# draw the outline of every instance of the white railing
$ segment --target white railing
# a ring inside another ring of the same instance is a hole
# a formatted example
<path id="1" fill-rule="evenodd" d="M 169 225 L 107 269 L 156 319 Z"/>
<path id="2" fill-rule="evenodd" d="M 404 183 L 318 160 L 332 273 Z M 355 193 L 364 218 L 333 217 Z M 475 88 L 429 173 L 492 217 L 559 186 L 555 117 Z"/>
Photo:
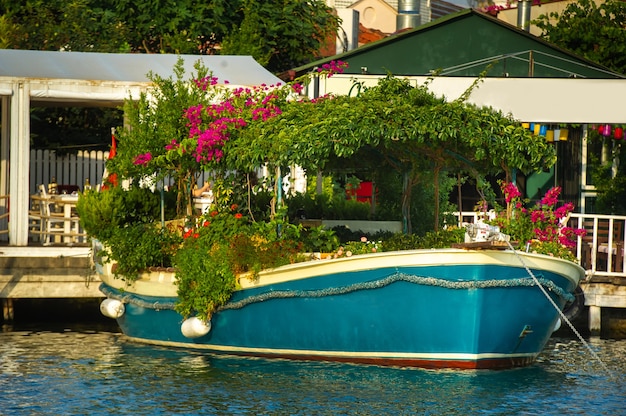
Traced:
<path id="1" fill-rule="evenodd" d="M 563 225 L 574 228 L 583 228 L 587 230 L 585 237 L 578 237 L 574 252 L 579 263 L 586 269 L 588 274 L 599 276 L 617 276 L 622 277 L 626 276 L 626 259 L 624 255 L 624 248 L 626 240 L 626 216 L 595 214 L 589 214 L 571 213 Z M 469 223 L 474 223 L 486 215 L 481 213 L 465 211 L 460 213 L 454 213 L 459 226 Z M 496 216 L 492 210 L 486 213 L 487 219 L 492 219 Z"/>
<path id="2" fill-rule="evenodd" d="M 58 156 L 55 151 L 45 150 L 32 150 L 30 156 L 30 179 L 29 190 L 31 195 L 37 193 L 41 184 L 48 185 L 54 177 L 58 185 L 73 185 L 78 186 L 82 191 L 86 179 L 89 179 L 91 185 L 94 189 L 101 183 L 105 169 L 105 163 L 108 158 L 109 151 L 80 151 L 76 154 Z M 207 172 L 201 172 L 198 181 L 200 187 L 205 180 L 210 180 L 211 175 Z"/>
<path id="3" fill-rule="evenodd" d="M 624 247 L 626 240 L 626 216 L 595 214 L 576 214 L 570 214 L 566 225 L 573 228 L 584 228 L 588 231 L 585 237 L 578 237 L 576 252 L 577 258 L 589 274 L 601 276 L 625 276 L 626 265 L 624 253 Z"/>

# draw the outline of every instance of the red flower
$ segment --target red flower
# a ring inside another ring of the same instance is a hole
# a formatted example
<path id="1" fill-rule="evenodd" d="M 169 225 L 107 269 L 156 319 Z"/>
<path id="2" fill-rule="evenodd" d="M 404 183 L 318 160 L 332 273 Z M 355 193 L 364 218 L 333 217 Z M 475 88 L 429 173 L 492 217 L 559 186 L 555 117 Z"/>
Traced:
<path id="1" fill-rule="evenodd" d="M 211 224 L 210 223 L 209 221 L 204 221 L 202 225 L 204 226 L 202 227 L 207 227 Z"/>
<path id="2" fill-rule="evenodd" d="M 237 209 L 238 207 L 238 205 L 236 204 L 232 204 L 231 206 L 231 210 L 233 211 Z"/>
<path id="3" fill-rule="evenodd" d="M 239 219 L 243 217 L 243 215 L 241 213 L 237 213 L 233 216 L 237 219 Z"/>
<path id="4" fill-rule="evenodd" d="M 212 211 L 210 215 L 213 217 L 217 216 L 218 214 L 218 212 L 216 211 Z"/>

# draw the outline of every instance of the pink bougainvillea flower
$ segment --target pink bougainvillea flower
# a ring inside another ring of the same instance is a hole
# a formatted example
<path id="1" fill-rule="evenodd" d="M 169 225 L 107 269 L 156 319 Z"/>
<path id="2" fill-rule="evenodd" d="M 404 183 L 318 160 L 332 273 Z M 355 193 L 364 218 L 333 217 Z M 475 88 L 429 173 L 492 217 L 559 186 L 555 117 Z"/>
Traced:
<path id="1" fill-rule="evenodd" d="M 152 156 L 150 152 L 136 156 L 133 163 L 136 165 L 146 165 L 152 160 Z"/>
<path id="2" fill-rule="evenodd" d="M 546 192 L 545 196 L 543 197 L 541 201 L 541 205 L 545 205 L 550 207 L 554 206 L 558 202 L 558 198 L 560 194 L 561 190 L 561 188 L 557 186 L 552 188 Z"/>
<path id="3" fill-rule="evenodd" d="M 520 192 L 515 184 L 509 182 L 505 185 L 503 187 L 503 192 L 505 196 L 505 199 L 507 204 L 511 202 L 513 200 L 517 198 L 521 197 L 521 192 Z"/>
<path id="4" fill-rule="evenodd" d="M 338 74 L 342 73 L 348 67 L 348 63 L 338 60 L 333 60 L 328 63 L 321 65 L 323 67 L 317 68 L 317 72 L 321 72 L 326 71 L 328 77 L 332 77 L 334 74 Z"/>
<path id="5" fill-rule="evenodd" d="M 573 203 L 569 202 L 563 205 L 555 210 L 554 213 L 557 219 L 561 219 L 566 217 L 569 213 L 573 211 L 574 207 Z"/>
<path id="6" fill-rule="evenodd" d="M 174 150 L 180 147 L 181 146 L 177 143 L 176 139 L 172 139 L 172 141 L 167 145 L 165 147 L 166 150 Z"/>
<path id="7" fill-rule="evenodd" d="M 531 212 L 531 220 L 534 224 L 535 223 L 539 221 L 544 221 L 545 219 L 545 213 L 542 211 L 538 210 Z"/>

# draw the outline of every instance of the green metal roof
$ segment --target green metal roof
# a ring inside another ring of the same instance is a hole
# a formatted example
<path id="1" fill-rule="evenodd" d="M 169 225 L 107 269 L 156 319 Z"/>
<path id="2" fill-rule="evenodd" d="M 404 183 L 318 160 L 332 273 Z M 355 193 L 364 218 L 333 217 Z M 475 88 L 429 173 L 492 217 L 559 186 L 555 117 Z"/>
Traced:
<path id="1" fill-rule="evenodd" d="M 435 73 L 448 76 L 478 76 L 488 68 L 487 76 L 503 77 L 588 78 L 625 78 L 623 76 L 547 42 L 523 30 L 483 13 L 468 9 L 441 18 L 416 28 L 398 33 L 347 52 L 310 63 L 295 69 L 296 75 L 300 75 L 333 60 L 342 60 L 350 65 L 344 73 L 352 74 L 391 75 L 429 75 Z"/>

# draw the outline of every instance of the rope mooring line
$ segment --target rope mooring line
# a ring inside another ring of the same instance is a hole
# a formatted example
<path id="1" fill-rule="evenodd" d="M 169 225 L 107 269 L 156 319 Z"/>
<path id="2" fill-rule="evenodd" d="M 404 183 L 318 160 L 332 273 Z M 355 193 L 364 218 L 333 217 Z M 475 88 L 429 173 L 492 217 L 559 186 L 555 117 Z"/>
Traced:
<path id="1" fill-rule="evenodd" d="M 591 354 L 600 364 L 611 378 L 617 378 L 608 367 L 591 347 L 584 339 L 571 322 L 565 315 L 548 294 L 540 282 L 533 273 L 519 254 L 517 250 L 513 247 L 509 241 L 507 241 L 508 246 L 513 252 L 516 257 L 529 274 L 558 313 L 560 317 L 572 330 L 581 342 L 588 350 Z"/>

